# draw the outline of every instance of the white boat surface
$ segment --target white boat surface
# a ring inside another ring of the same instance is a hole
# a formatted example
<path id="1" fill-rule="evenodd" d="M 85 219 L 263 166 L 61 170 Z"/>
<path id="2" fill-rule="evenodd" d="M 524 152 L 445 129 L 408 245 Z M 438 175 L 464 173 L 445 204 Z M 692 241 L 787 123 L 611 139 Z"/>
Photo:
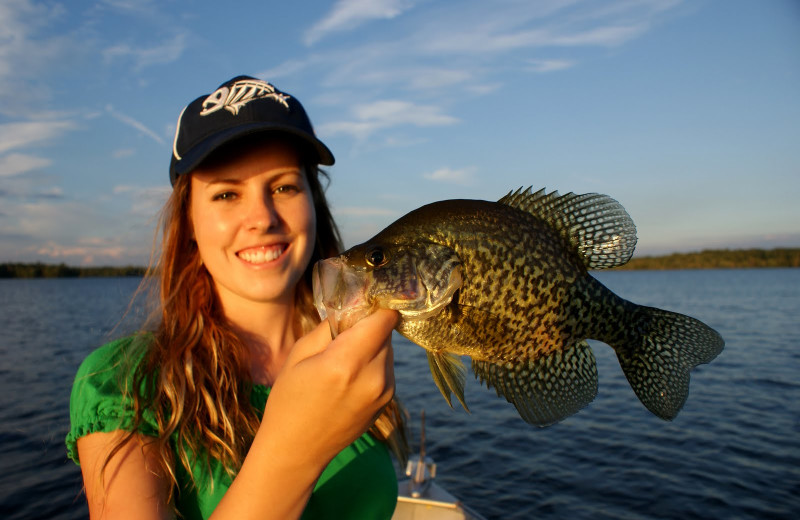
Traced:
<path id="1" fill-rule="evenodd" d="M 484 517 L 463 503 L 457 498 L 435 482 L 436 472 L 436 465 L 433 460 L 425 455 L 424 412 L 423 410 L 420 443 L 420 454 L 411 457 L 407 465 L 405 473 L 408 478 L 398 481 L 398 501 L 392 520 L 486 520 Z"/>
<path id="2" fill-rule="evenodd" d="M 467 506 L 435 482 L 431 482 L 424 494 L 418 497 L 412 496 L 410 492 L 413 482 L 409 479 L 399 481 L 398 502 L 392 520 L 486 520 L 481 515 Z"/>

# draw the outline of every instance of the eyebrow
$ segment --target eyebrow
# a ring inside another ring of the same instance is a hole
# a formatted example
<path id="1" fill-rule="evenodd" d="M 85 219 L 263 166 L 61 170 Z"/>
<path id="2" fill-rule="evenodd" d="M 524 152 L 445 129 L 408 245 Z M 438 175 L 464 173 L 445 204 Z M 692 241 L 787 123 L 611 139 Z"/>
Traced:
<path id="1" fill-rule="evenodd" d="M 236 185 L 244 183 L 241 179 L 233 178 L 221 178 L 219 179 L 214 179 L 207 182 L 206 183 L 207 186 L 211 186 L 221 184 L 234 184 Z"/>
<path id="2" fill-rule="evenodd" d="M 236 177 L 223 177 L 221 178 L 215 178 L 206 182 L 205 184 L 210 187 L 216 185 L 223 184 L 242 185 L 246 180 Z M 285 176 L 294 176 L 305 177 L 305 171 L 302 167 L 296 170 L 292 168 L 277 173 L 273 178 L 279 178 Z"/>

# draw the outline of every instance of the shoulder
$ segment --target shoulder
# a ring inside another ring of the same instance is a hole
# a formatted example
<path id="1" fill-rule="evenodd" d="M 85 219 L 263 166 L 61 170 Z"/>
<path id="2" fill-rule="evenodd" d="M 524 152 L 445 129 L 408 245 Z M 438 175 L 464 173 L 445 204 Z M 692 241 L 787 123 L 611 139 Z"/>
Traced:
<path id="1" fill-rule="evenodd" d="M 83 361 L 77 371 L 70 396 L 70 430 L 67 437 L 67 445 L 69 456 L 77 462 L 76 440 L 89 433 L 102 432 L 110 432 L 118 429 L 130 430 L 136 422 L 135 406 L 132 401 L 134 376 L 146 352 L 151 339 L 149 335 L 139 334 L 110 342 L 91 352 Z M 146 411 L 143 416 L 144 422 L 138 426 L 138 431 L 146 435 L 157 435 L 158 427 Z"/>
<path id="2" fill-rule="evenodd" d="M 95 379 L 112 378 L 125 375 L 125 373 L 134 371 L 143 358 L 150 340 L 150 335 L 142 334 L 137 334 L 112 341 L 94 350 L 83 360 L 76 374 L 76 382 L 89 378 Z"/>
<path id="3" fill-rule="evenodd" d="M 71 401 L 80 401 L 84 398 L 91 398 L 98 394 L 105 397 L 116 397 L 131 394 L 136 373 L 144 358 L 152 339 L 152 335 L 142 333 L 115 340 L 104 345 L 91 352 L 83 361 L 77 371 L 73 385 L 71 397 Z"/>

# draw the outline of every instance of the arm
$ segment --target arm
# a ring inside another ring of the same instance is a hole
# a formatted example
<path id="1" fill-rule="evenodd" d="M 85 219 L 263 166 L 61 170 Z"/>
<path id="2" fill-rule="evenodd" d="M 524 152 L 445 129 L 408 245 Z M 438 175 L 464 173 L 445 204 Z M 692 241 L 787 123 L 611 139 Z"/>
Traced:
<path id="1" fill-rule="evenodd" d="M 394 393 L 393 361 L 390 336 L 398 315 L 392 311 L 379 311 L 346 330 L 331 342 L 328 323 L 323 323 L 296 343 L 270 393 L 261 425 L 239 473 L 212 515 L 212 519 L 297 518 L 302 513 L 320 474 L 335 455 L 366 431 Z M 88 434 L 77 441 L 91 519 L 161 519 L 174 517 L 172 507 L 165 502 L 171 481 L 151 471 L 156 466 L 154 453 L 136 437 L 112 457 L 101 481 L 101 470 L 107 453 L 124 432 Z M 319 424 L 326 435 L 319 436 Z"/>
<path id="2" fill-rule="evenodd" d="M 80 438 L 77 443 L 90 515 L 90 519 L 161 519 L 174 518 L 173 510 L 166 501 L 171 483 L 168 478 L 158 475 L 153 468 L 157 467 L 155 455 L 143 442 L 145 438 L 138 436 L 131 438 L 111 460 L 103 473 L 103 465 L 109 452 L 127 432 L 116 431 L 109 433 L 93 433 Z"/>
<path id="3" fill-rule="evenodd" d="M 296 343 L 269 396 L 261 425 L 241 470 L 211 518 L 295 518 L 300 516 L 320 474 L 333 457 L 367 430 L 394 394 L 393 358 L 390 340 L 391 331 L 397 322 L 397 313 L 393 311 L 378 311 L 344 332 L 331 342 L 328 323 L 324 323 Z M 319 435 L 320 428 L 326 433 L 323 437 Z"/>

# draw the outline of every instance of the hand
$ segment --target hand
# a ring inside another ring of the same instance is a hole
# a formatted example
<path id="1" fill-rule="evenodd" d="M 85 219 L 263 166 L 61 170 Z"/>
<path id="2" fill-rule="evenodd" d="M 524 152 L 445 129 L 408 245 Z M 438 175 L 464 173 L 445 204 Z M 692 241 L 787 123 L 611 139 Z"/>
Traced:
<path id="1" fill-rule="evenodd" d="M 324 322 L 295 344 L 271 391 L 265 411 L 264 421 L 284 432 L 293 432 L 287 441 L 306 454 L 310 463 L 327 463 L 340 451 L 368 429 L 394 394 L 393 354 L 391 344 L 391 331 L 397 325 L 398 315 L 395 311 L 379 310 L 343 332 L 332 341 L 328 324 Z"/>
<path id="2" fill-rule="evenodd" d="M 381 310 L 365 318 L 331 341 L 329 324 L 323 323 L 296 342 L 272 388 L 264 412 L 264 416 L 253 443 L 237 476 L 211 518 L 295 518 L 300 516 L 322 471 L 338 453 L 366 431 L 394 394 L 393 356 L 390 338 L 398 319 L 397 312 Z"/>

